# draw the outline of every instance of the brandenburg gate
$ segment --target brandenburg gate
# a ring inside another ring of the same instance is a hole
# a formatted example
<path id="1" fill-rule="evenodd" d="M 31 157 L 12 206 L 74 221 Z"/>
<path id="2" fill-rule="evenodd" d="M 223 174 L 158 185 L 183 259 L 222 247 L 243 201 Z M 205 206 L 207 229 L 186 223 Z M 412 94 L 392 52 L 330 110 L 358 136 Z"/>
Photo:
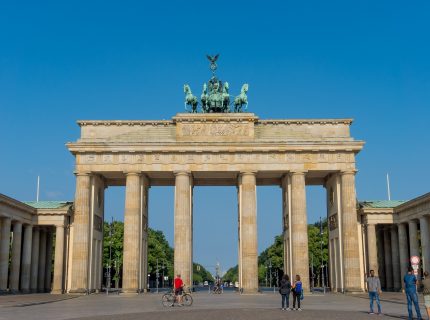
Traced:
<path id="1" fill-rule="evenodd" d="M 181 274 L 185 283 L 192 284 L 193 240 L 193 186 L 236 186 L 238 201 L 238 247 L 239 285 L 245 294 L 258 291 L 257 209 L 256 186 L 261 185 L 276 185 L 282 187 L 282 220 L 284 236 L 284 271 L 290 275 L 300 274 L 305 288 L 309 288 L 309 267 L 305 185 L 323 185 L 327 191 L 327 209 L 330 226 L 330 266 L 332 287 L 348 291 L 362 291 L 364 271 L 359 238 L 360 223 L 357 219 L 355 185 L 355 156 L 365 144 L 350 137 L 351 119 L 262 120 L 252 113 L 243 112 L 247 102 L 247 85 L 242 86 L 241 94 L 234 99 L 234 110 L 230 109 L 228 83 L 221 83 L 214 74 L 208 83 L 204 85 L 201 100 L 202 112 L 197 112 L 197 98 L 193 96 L 189 87 L 185 85 L 186 103 L 191 108 L 189 113 L 179 113 L 170 120 L 152 121 L 78 121 L 81 131 L 80 139 L 66 145 L 76 158 L 76 184 L 75 211 L 71 224 L 67 292 L 90 292 L 101 288 L 104 191 L 109 186 L 125 186 L 123 292 L 141 292 L 147 287 L 147 263 L 148 189 L 152 186 L 175 186 L 174 227 L 174 272 Z M 210 57 L 213 73 L 216 68 L 216 57 Z"/>

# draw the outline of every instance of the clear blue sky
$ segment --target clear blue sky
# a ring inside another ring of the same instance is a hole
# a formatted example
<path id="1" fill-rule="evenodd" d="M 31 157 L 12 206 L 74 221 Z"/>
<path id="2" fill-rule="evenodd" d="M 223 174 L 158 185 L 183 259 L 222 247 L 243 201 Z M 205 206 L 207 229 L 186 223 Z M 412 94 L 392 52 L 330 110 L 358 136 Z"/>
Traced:
<path id="1" fill-rule="evenodd" d="M 0 2 L 0 192 L 20 200 L 35 200 L 37 174 L 41 176 L 41 199 L 73 199 L 75 186 L 73 173 L 74 159 L 63 144 L 79 137 L 78 119 L 168 119 L 183 109 L 183 83 L 189 83 L 196 92 L 210 76 L 205 53 L 220 53 L 218 76 L 230 83 L 231 92 L 237 95 L 243 82 L 249 82 L 249 110 L 262 118 L 309 118 L 354 117 L 352 136 L 367 143 L 357 158 L 357 192 L 359 199 L 386 199 L 385 174 L 390 172 L 392 199 L 409 199 L 430 191 L 429 155 L 430 49 L 430 5 L 428 1 L 178 1 L 165 2 L 157 1 L 28 1 Z M 236 264 L 237 250 L 236 196 L 233 188 L 200 187 L 195 189 L 195 259 L 208 267 L 220 260 L 223 270 Z M 281 195 L 278 187 L 259 187 L 258 191 L 259 251 L 263 250 L 281 230 Z M 173 188 L 153 187 L 150 193 L 150 226 L 164 231 L 172 244 L 173 232 Z M 324 189 L 313 187 L 308 190 L 308 219 L 312 222 L 325 214 Z M 110 188 L 107 192 L 106 217 L 123 218 L 124 188 Z"/>

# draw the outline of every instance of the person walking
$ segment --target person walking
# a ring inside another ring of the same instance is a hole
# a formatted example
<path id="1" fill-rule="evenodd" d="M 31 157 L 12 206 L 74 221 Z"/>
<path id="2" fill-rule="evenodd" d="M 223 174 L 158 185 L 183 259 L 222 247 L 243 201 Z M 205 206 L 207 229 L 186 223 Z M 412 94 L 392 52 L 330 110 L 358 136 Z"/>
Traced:
<path id="1" fill-rule="evenodd" d="M 423 293 L 425 306 L 428 318 L 430 319 L 430 281 L 429 272 L 425 271 L 424 274 L 425 279 L 422 281 L 423 289 Z"/>
<path id="2" fill-rule="evenodd" d="M 422 320 L 422 316 L 421 315 L 418 301 L 417 288 L 417 279 L 415 275 L 413 274 L 413 270 L 411 266 L 410 267 L 409 265 L 407 274 L 404 277 L 403 281 L 404 281 L 406 297 L 407 297 L 408 317 L 409 320 L 413 320 L 412 302 L 414 305 L 418 320 Z"/>
<path id="3" fill-rule="evenodd" d="M 295 281 L 292 287 L 293 289 L 293 310 L 295 310 L 302 311 L 301 306 L 301 298 L 303 287 L 302 289 L 302 284 L 301 280 L 300 275 L 296 275 L 295 277 Z M 295 308 L 296 304 L 296 300 L 297 302 L 297 309 Z"/>
<path id="4" fill-rule="evenodd" d="M 370 310 L 369 314 L 374 314 L 373 308 L 374 300 L 376 300 L 377 305 L 378 309 L 378 313 L 380 316 L 381 312 L 381 308 L 379 296 L 381 293 L 381 286 L 379 277 L 375 276 L 374 271 L 375 270 L 370 270 L 370 275 L 367 279 L 367 288 L 369 296 L 370 302 Z"/>
<path id="5" fill-rule="evenodd" d="M 285 310 L 290 311 L 289 304 L 289 297 L 291 290 L 291 283 L 287 274 L 284 274 L 281 280 L 280 285 L 279 292 L 281 295 L 282 306 L 281 310 Z"/>

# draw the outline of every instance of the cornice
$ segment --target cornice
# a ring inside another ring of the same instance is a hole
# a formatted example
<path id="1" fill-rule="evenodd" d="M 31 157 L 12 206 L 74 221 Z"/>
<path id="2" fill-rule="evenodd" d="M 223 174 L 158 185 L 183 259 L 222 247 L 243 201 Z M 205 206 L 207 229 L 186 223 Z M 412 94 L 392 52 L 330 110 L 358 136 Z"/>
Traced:
<path id="1" fill-rule="evenodd" d="M 317 124 L 326 125 L 335 125 L 340 124 L 351 125 L 354 119 L 350 118 L 346 118 L 344 119 L 278 119 L 274 119 L 260 120 L 255 124 L 258 125 L 292 125 L 290 124 L 301 125 Z"/>
<path id="2" fill-rule="evenodd" d="M 23 210 L 29 213 L 34 214 L 36 213 L 36 209 L 22 202 L 15 199 L 9 197 L 3 194 L 0 194 L 0 204 L 3 203 L 5 203 L 4 204 L 17 209 Z"/>
<path id="3" fill-rule="evenodd" d="M 430 192 L 423 195 L 406 202 L 394 208 L 394 212 L 399 213 L 403 212 L 404 211 L 420 205 L 426 202 L 430 202 Z"/>
<path id="4" fill-rule="evenodd" d="M 166 126 L 173 125 L 173 121 L 169 120 L 80 120 L 76 122 L 80 127 L 89 126 Z"/>

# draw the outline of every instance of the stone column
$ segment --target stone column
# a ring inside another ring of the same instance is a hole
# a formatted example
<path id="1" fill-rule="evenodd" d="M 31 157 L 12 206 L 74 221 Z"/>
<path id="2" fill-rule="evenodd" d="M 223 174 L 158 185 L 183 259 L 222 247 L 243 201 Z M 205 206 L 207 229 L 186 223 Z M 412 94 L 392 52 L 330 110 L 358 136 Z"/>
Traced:
<path id="1" fill-rule="evenodd" d="M 137 293 L 139 288 L 139 268 L 141 232 L 140 231 L 141 198 L 140 185 L 140 174 L 136 172 L 129 172 L 126 177 L 125 213 L 124 216 L 124 242 L 123 265 L 123 293 Z"/>
<path id="2" fill-rule="evenodd" d="M 12 250 L 11 265 L 11 269 L 9 283 L 9 287 L 10 291 L 15 293 L 19 291 L 19 281 L 21 262 L 21 254 L 22 232 L 22 222 L 15 222 L 13 225 L 13 235 Z"/>
<path id="3" fill-rule="evenodd" d="M 38 277 L 39 255 L 40 234 L 40 230 L 36 228 L 33 229 L 32 244 L 31 263 L 30 286 L 30 290 L 32 293 L 36 293 L 38 288 Z"/>
<path id="4" fill-rule="evenodd" d="M 21 265 L 21 292 L 26 293 L 30 293 L 30 281 L 31 259 L 32 241 L 33 225 L 25 225 L 24 229 L 23 242 L 22 262 Z"/>
<path id="5" fill-rule="evenodd" d="M 186 285 L 192 285 L 192 208 L 191 204 L 192 200 L 191 195 L 191 173 L 182 171 L 180 172 L 174 172 L 175 176 L 175 202 L 174 225 L 174 270 L 175 276 L 180 273 L 183 280 Z"/>
<path id="6" fill-rule="evenodd" d="M 407 272 L 407 269 L 409 265 L 408 243 L 407 238 L 406 225 L 402 223 L 398 224 L 398 235 L 400 264 L 400 271 L 401 279 L 402 279 Z M 402 289 L 403 287 L 404 289 L 404 284 L 403 280 L 401 280 Z"/>
<path id="7" fill-rule="evenodd" d="M 397 225 L 392 225 L 391 228 L 391 253 L 392 257 L 393 275 L 393 289 L 398 292 L 401 288 L 401 279 L 400 266 L 399 247 Z"/>
<path id="8" fill-rule="evenodd" d="M 150 181 L 146 175 L 142 175 L 141 180 L 142 189 L 142 193 L 141 198 L 142 196 L 142 223 L 141 221 L 142 228 L 141 233 L 142 231 L 141 239 L 142 243 L 141 244 L 141 256 L 140 279 L 140 284 L 139 291 L 142 292 L 147 290 L 147 286 L 148 262 L 148 209 Z"/>
<path id="9" fill-rule="evenodd" d="M 87 173 L 76 173 L 76 180 L 75 207 L 73 226 L 73 247 L 71 263 L 72 264 L 71 273 L 71 282 L 70 293 L 86 293 L 88 289 L 88 277 L 90 234 L 90 175 Z"/>
<path id="10" fill-rule="evenodd" d="M 376 231 L 376 225 L 374 224 L 368 224 L 367 227 L 367 238 L 368 260 L 368 271 L 373 270 L 376 272 L 374 273 L 379 273 L 378 256 L 377 244 Z"/>
<path id="11" fill-rule="evenodd" d="M 377 228 L 377 240 L 378 260 L 378 264 L 379 268 L 378 271 L 378 276 L 379 276 L 382 288 L 386 289 L 387 288 L 386 283 L 385 261 L 384 248 L 384 234 L 383 229 L 379 228 Z"/>
<path id="12" fill-rule="evenodd" d="M 52 230 L 48 230 L 47 233 L 47 241 L 46 254 L 45 275 L 45 282 L 44 286 L 45 292 L 49 292 L 51 291 L 52 277 L 52 259 L 53 243 L 53 239 Z"/>
<path id="13" fill-rule="evenodd" d="M 38 292 L 44 292 L 45 286 L 46 258 L 47 238 L 47 234 L 46 230 L 41 229 L 43 230 L 40 230 L 39 249 L 39 256 L 38 277 L 38 283 L 37 288 Z"/>
<path id="14" fill-rule="evenodd" d="M 240 259 L 242 274 L 242 282 L 240 286 L 245 294 L 258 292 L 258 264 L 257 221 L 256 194 L 256 179 L 255 172 L 240 172 L 241 197 L 240 202 L 241 204 L 239 225 L 241 241 L 241 255 Z"/>
<path id="15" fill-rule="evenodd" d="M 390 230 L 386 228 L 384 230 L 384 240 L 385 270 L 386 285 L 386 289 L 390 291 L 393 290 L 393 276 L 391 250 L 391 241 Z"/>
<path id="16" fill-rule="evenodd" d="M 424 216 L 420 218 L 420 229 L 421 239 L 423 267 L 424 271 L 426 271 L 430 272 L 430 240 L 429 227 L 429 223 L 428 216 Z"/>
<path id="17" fill-rule="evenodd" d="M 54 275 L 52 293 L 56 294 L 60 294 L 64 293 L 64 289 L 63 285 L 64 281 L 63 279 L 64 265 L 64 226 L 56 226 L 55 250 L 54 257 Z"/>
<path id="18" fill-rule="evenodd" d="M 291 230 L 290 237 L 291 245 L 291 255 L 292 263 L 291 278 L 294 282 L 295 275 L 299 274 L 305 291 L 309 291 L 310 287 L 309 278 L 309 268 L 308 245 L 307 220 L 306 203 L 305 172 L 291 172 L 291 207 L 290 218 L 291 224 L 290 226 Z"/>
<path id="19" fill-rule="evenodd" d="M 419 256 L 419 247 L 418 234 L 417 221 L 413 220 L 412 220 L 408 222 L 409 228 L 409 236 L 410 252 L 410 256 Z M 411 257 L 408 257 L 408 261 L 409 259 Z"/>
<path id="20" fill-rule="evenodd" d="M 346 291 L 362 291 L 361 284 L 359 248 L 359 241 L 357 225 L 357 211 L 356 204 L 355 181 L 355 171 L 343 171 L 341 174 L 341 187 L 342 233 L 343 260 L 344 270 L 344 286 Z"/>
<path id="21" fill-rule="evenodd" d="M 11 219 L 6 217 L 2 219 L 0 238 L 0 291 L 6 291 L 8 288 L 8 277 L 9 257 L 10 241 Z"/>

